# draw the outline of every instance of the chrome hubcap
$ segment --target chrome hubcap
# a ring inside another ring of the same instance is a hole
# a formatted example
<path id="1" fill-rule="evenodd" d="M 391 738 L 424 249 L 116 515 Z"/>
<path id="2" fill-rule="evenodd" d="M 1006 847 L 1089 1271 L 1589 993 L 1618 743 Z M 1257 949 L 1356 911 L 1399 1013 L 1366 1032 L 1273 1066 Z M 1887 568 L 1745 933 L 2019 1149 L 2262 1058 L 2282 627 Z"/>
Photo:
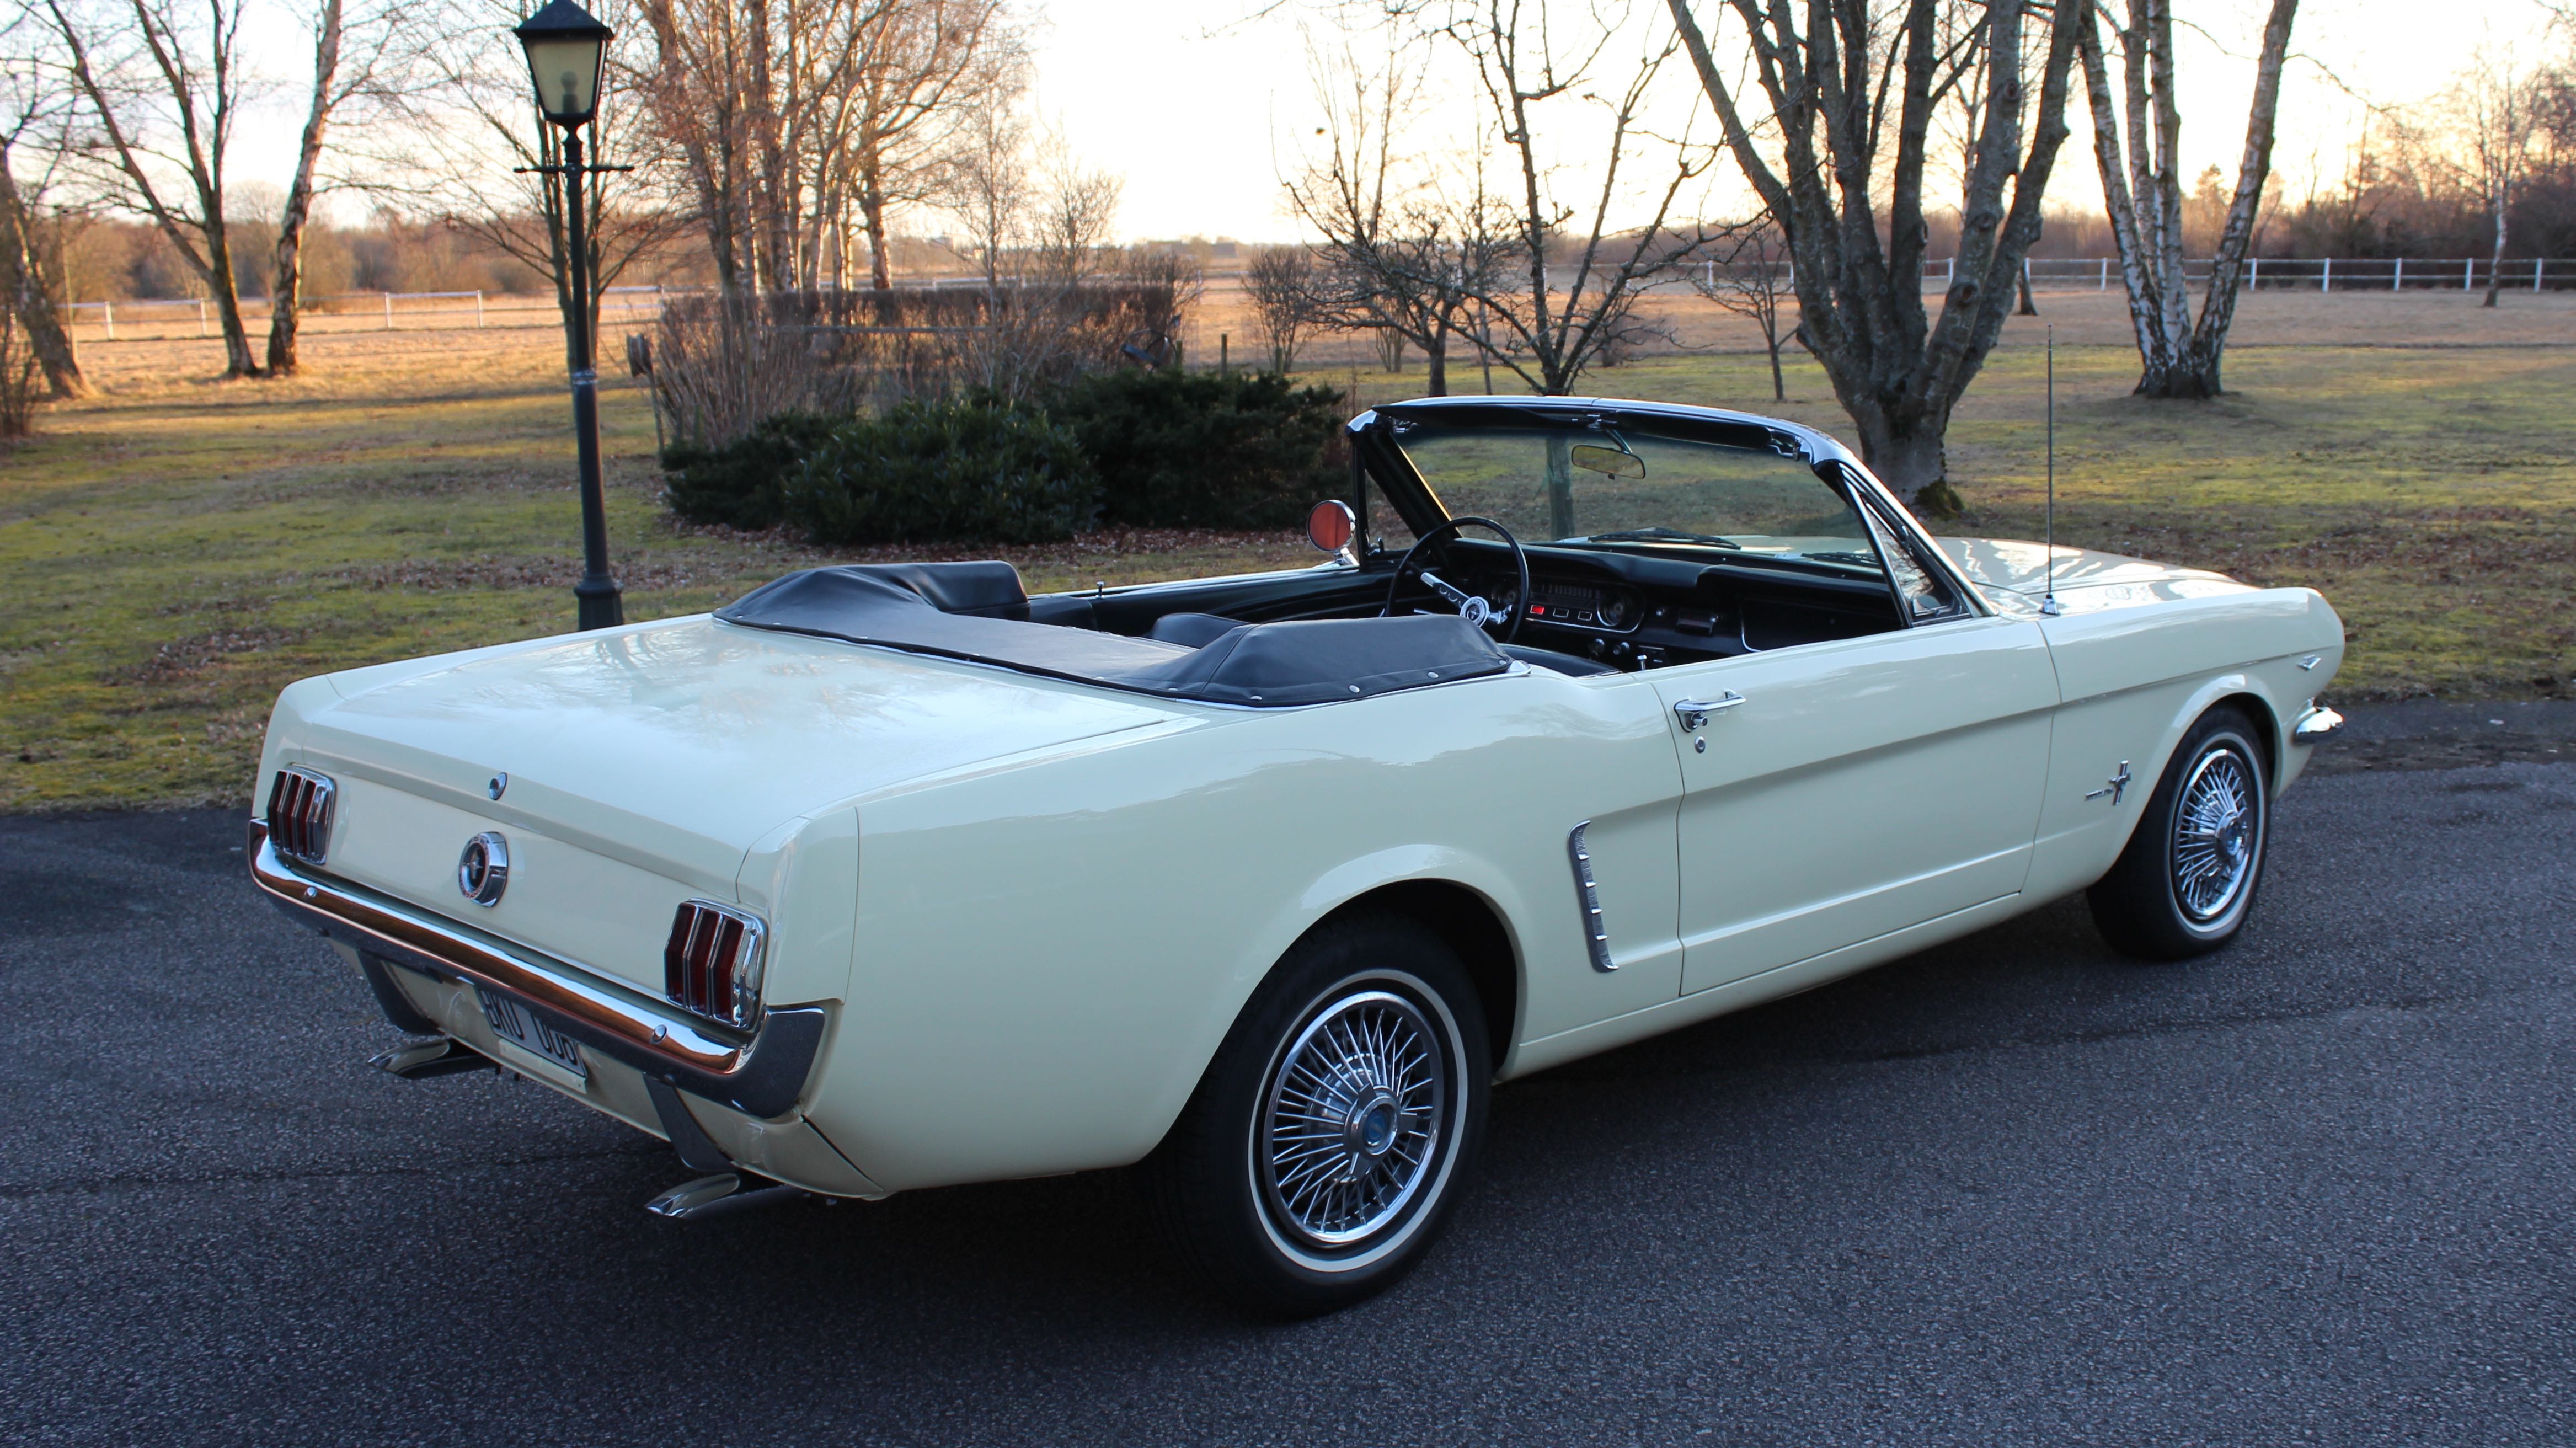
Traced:
<path id="1" fill-rule="evenodd" d="M 2185 915 L 2195 924 L 2206 924 L 2225 916 L 2238 903 L 2250 881 L 2259 844 L 2259 803 L 2253 771 L 2241 755 L 2226 748 L 2204 755 L 2185 782 L 2176 808 L 2172 857 L 2174 897 Z"/>
<path id="2" fill-rule="evenodd" d="M 1423 1011 L 1403 995 L 1367 990 L 1335 1002 L 1304 1028 L 1285 1050 L 1265 1101 L 1257 1154 L 1265 1194 L 1276 1221 L 1316 1245 L 1337 1246 L 1362 1240 L 1393 1222 L 1411 1203 L 1436 1164 L 1451 1087 L 1438 1035 Z"/>

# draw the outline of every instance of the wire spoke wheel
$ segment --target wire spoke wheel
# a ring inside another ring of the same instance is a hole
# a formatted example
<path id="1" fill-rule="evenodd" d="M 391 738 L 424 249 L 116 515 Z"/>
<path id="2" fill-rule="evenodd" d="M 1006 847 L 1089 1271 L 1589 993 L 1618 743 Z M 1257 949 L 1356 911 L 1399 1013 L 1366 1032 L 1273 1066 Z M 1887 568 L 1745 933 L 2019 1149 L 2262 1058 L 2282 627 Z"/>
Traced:
<path id="1" fill-rule="evenodd" d="M 1363 1242 L 1396 1221 L 1411 1206 L 1442 1154 L 1453 1086 L 1439 1032 L 1420 1006 L 1403 995 L 1372 988 L 1331 1001 L 1283 1050 L 1263 1098 L 1255 1158 L 1268 1211 L 1279 1226 L 1314 1247 L 1330 1250 Z"/>
<path id="2" fill-rule="evenodd" d="M 2237 903 L 2252 878 L 2261 842 L 2257 776 L 2248 761 L 2231 749 L 2220 748 L 2203 755 L 2186 779 L 2174 810 L 2170 856 L 2173 896 L 2185 916 L 2198 926 L 2226 915 Z"/>

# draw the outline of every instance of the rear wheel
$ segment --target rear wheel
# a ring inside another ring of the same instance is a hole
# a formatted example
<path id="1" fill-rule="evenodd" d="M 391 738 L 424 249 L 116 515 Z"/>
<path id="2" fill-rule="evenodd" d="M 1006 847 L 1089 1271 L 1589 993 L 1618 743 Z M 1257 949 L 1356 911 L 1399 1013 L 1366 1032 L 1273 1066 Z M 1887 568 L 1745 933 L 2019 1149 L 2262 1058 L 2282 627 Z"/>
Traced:
<path id="1" fill-rule="evenodd" d="M 2220 708 L 2205 715 L 2188 731 L 2149 799 L 2132 838 L 2111 872 L 2091 888 L 2087 898 L 2101 933 L 2116 950 L 2142 959 L 2179 960 L 2217 949 L 2234 938 L 2251 912 L 2268 846 L 2268 775 L 2255 726 L 2236 708 Z"/>
<path id="2" fill-rule="evenodd" d="M 1146 1166 L 1147 1189 L 1179 1254 L 1225 1297 L 1271 1316 L 1306 1316 L 1333 1310 L 1381 1291 L 1414 1267 L 1446 1221 L 1484 1124 L 1491 1068 L 1485 1024 L 1465 968 L 1438 935 L 1402 916 L 1368 915 L 1325 924 L 1291 950 L 1239 1018 L 1179 1121 Z"/>

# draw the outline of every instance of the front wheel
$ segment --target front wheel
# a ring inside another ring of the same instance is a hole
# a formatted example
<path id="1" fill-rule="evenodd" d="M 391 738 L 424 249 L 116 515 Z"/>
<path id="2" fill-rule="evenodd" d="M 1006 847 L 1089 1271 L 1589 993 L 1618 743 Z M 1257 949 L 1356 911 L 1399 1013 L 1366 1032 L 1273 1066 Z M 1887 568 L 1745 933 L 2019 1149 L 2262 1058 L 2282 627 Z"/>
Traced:
<path id="1" fill-rule="evenodd" d="M 1293 948 L 1243 1012 L 1169 1136 L 1146 1165 L 1147 1186 L 1163 1225 L 1183 1258 L 1223 1295 L 1254 1312 L 1295 1318 L 1335 1310 L 1381 1291 L 1414 1267 L 1446 1221 L 1483 1127 L 1492 1071 L 1485 1022 L 1464 966 L 1440 937 L 1404 916 L 1371 915 L 1327 923 Z"/>
<path id="2" fill-rule="evenodd" d="M 2203 716 L 2185 736 L 2150 797 L 2133 836 L 2114 868 L 2088 892 L 2088 904 L 2105 939 L 2120 952 L 2145 959 L 2178 960 L 2215 950 L 2231 941 L 2247 919 L 2259 884 L 2268 844 L 2268 777 L 2254 725 L 2236 709 L 2223 707 Z"/>

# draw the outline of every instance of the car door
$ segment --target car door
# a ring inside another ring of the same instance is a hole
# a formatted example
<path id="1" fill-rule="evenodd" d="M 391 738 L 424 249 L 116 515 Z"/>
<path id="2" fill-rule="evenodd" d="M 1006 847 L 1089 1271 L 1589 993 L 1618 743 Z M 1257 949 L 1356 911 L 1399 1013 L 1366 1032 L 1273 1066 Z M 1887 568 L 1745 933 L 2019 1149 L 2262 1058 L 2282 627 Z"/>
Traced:
<path id="1" fill-rule="evenodd" d="M 1658 670 L 1655 681 L 1680 758 L 1685 795 L 1679 813 L 1680 914 L 1685 995 L 1760 973 L 2018 892 L 2028 872 L 2058 693 L 2045 642 L 2036 623 L 1979 615 L 1863 637 L 1812 643 Z"/>

